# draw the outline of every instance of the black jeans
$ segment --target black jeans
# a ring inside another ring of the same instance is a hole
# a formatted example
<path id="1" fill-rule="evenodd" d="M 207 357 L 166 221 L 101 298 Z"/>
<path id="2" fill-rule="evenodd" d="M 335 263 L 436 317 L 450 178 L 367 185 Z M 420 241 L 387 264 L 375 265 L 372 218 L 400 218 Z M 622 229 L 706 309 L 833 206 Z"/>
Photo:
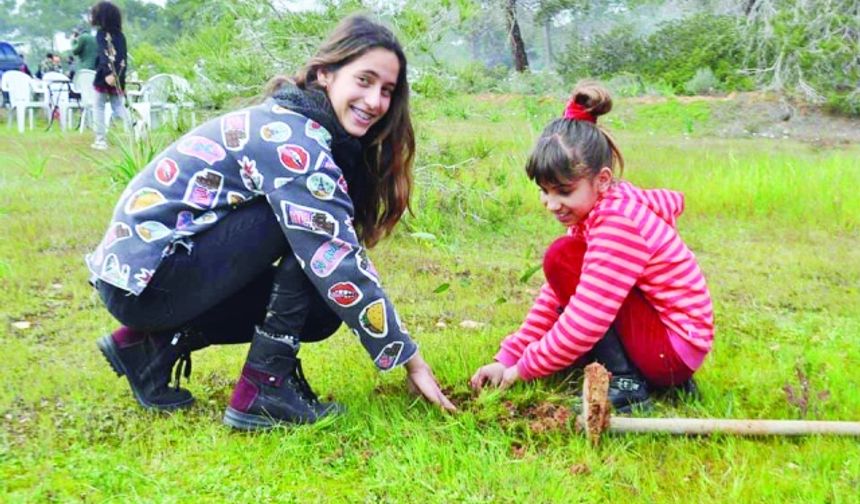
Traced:
<path id="1" fill-rule="evenodd" d="M 185 328 L 201 331 L 206 339 L 214 344 L 251 342 L 255 326 L 260 325 L 266 332 L 296 336 L 307 342 L 325 339 L 337 330 L 342 322 L 311 284 L 293 254 L 272 210 L 265 200 L 261 198 L 226 215 L 212 228 L 192 238 L 193 245 L 190 249 L 180 246 L 161 263 L 146 289 L 137 297 L 101 281 L 96 286 L 108 311 L 123 324 L 135 330 L 154 332 L 174 332 Z"/>

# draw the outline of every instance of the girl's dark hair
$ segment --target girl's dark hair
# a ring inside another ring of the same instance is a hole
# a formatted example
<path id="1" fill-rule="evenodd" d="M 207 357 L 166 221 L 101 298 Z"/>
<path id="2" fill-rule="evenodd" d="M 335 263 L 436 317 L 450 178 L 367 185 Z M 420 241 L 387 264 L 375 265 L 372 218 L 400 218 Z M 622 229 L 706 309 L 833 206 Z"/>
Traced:
<path id="1" fill-rule="evenodd" d="M 317 72 L 321 70 L 334 72 L 375 48 L 387 49 L 396 55 L 400 64 L 396 85 L 392 93 L 388 112 L 360 139 L 365 148 L 364 154 L 369 180 L 366 189 L 351 195 L 355 210 L 355 228 L 361 241 L 368 247 L 374 246 L 380 239 L 389 234 L 407 209 L 411 211 L 409 204 L 413 183 L 412 167 L 415 149 L 414 133 L 409 108 L 409 87 L 407 77 L 407 61 L 402 47 L 392 32 L 386 27 L 363 16 L 350 16 L 341 21 L 297 76 L 291 79 L 283 76 L 274 77 L 266 86 L 266 91 L 270 96 L 287 81 L 291 81 L 300 88 L 323 89 L 317 80 Z"/>
<path id="2" fill-rule="evenodd" d="M 584 120 L 572 120 L 561 118 L 553 121 L 547 126 L 538 139 L 527 163 L 526 170 L 528 177 L 539 185 L 554 185 L 573 182 L 583 178 L 595 177 L 603 167 L 610 167 L 613 171 L 619 166 L 619 175 L 623 172 L 624 164 L 623 157 L 615 141 L 607 131 L 595 123 Z M 595 119 L 609 112 L 612 107 L 612 100 L 608 90 L 593 81 L 582 81 L 575 86 L 571 100 L 585 108 Z"/>
<path id="3" fill-rule="evenodd" d="M 120 9 L 115 5 L 108 1 L 101 1 L 92 6 L 90 13 L 91 19 L 91 24 L 105 31 L 114 33 L 122 31 L 122 17 Z"/>

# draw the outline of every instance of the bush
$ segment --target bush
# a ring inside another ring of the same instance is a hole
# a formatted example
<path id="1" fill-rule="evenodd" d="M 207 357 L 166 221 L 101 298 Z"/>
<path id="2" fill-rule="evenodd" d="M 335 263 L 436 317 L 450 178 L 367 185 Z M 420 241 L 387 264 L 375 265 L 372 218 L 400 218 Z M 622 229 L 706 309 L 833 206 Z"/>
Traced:
<path id="1" fill-rule="evenodd" d="M 693 78 L 688 81 L 684 86 L 685 92 L 690 95 L 703 95 L 712 94 L 718 90 L 720 83 L 711 69 L 707 67 L 698 70 Z"/>

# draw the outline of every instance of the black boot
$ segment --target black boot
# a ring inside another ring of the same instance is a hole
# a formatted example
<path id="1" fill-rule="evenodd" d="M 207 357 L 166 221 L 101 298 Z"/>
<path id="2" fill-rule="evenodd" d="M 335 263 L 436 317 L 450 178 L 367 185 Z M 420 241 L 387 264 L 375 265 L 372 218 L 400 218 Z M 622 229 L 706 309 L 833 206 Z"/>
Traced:
<path id="1" fill-rule="evenodd" d="M 614 409 L 620 413 L 630 413 L 634 408 L 641 409 L 650 409 L 651 403 L 647 382 L 636 367 L 629 359 L 619 338 L 614 328 L 610 328 L 604 337 L 595 344 L 591 351 L 592 360 L 603 365 L 612 375 L 609 386 L 608 397 Z"/>
<path id="2" fill-rule="evenodd" d="M 207 343 L 199 332 L 189 331 L 181 331 L 174 333 L 151 333 L 134 331 L 124 327 L 97 340 L 98 347 L 118 376 L 126 376 L 135 398 L 141 406 L 148 409 L 169 410 L 189 407 L 195 400 L 189 391 L 179 387 L 181 376 L 189 377 L 191 370 L 190 352 L 205 347 Z M 175 365 L 175 384 L 171 387 L 170 380 Z"/>
<path id="3" fill-rule="evenodd" d="M 291 340 L 272 337 L 262 333 L 258 330 L 253 338 L 241 376 L 234 389 L 230 403 L 225 412 L 224 423 L 239 430 L 249 430 L 270 428 L 283 423 L 313 423 L 325 416 L 339 413 L 344 410 L 338 403 L 321 403 L 310 387 L 303 374 L 300 361 L 297 357 L 297 344 Z"/>

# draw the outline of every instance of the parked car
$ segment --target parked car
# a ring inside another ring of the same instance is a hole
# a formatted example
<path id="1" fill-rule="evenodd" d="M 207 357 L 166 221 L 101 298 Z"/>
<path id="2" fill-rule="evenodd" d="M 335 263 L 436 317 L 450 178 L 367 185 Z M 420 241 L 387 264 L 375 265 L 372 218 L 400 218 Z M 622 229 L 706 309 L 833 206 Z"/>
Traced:
<path id="1" fill-rule="evenodd" d="M 19 54 L 13 45 L 4 41 L 0 41 L 0 78 L 5 71 L 14 70 L 21 71 L 31 76 L 29 69 L 24 61 L 23 57 Z M 0 104 L 5 105 L 8 101 L 7 93 L 4 92 Z"/>

